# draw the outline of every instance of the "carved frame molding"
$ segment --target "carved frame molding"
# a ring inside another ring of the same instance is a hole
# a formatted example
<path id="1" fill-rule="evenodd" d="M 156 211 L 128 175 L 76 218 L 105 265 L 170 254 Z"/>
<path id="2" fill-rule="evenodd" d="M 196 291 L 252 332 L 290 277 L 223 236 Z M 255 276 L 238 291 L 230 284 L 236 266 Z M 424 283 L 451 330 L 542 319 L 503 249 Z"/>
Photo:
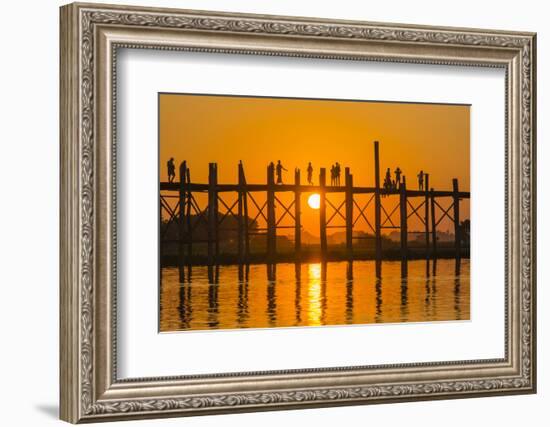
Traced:
<path id="1" fill-rule="evenodd" d="M 71 422 L 91 421 L 350 404 L 356 404 L 534 392 L 536 383 L 535 296 L 535 34 L 328 20 L 84 4 L 72 4 L 61 8 L 61 317 L 61 418 Z M 116 49 L 122 47 L 309 57 L 502 67 L 507 69 L 507 202 L 507 241 L 509 248 L 507 261 L 506 356 L 503 360 L 467 361 L 404 365 L 216 375 L 192 378 L 166 378 L 119 381 L 116 377 L 116 286 L 106 285 L 102 279 L 111 276 L 116 282 L 116 233 L 110 224 L 115 218 L 115 188 L 112 177 L 117 164 L 113 149 L 116 120 Z M 259 385 L 264 378 L 274 379 L 272 386 Z M 299 386 L 283 386 L 289 379 Z M 180 44 L 178 37 L 190 38 Z"/>

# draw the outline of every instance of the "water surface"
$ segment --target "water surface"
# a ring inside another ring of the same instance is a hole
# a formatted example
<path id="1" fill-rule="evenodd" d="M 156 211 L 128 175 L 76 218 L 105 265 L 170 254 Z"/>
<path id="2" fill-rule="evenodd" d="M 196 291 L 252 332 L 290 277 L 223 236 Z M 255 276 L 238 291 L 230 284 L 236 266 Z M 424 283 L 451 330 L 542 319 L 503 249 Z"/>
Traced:
<path id="1" fill-rule="evenodd" d="M 401 262 L 383 261 L 380 280 L 376 278 L 374 261 L 367 261 L 290 264 L 277 264 L 274 271 L 268 265 L 232 266 L 222 266 L 209 269 L 205 266 L 196 266 L 186 269 L 186 280 L 180 284 L 178 267 L 167 267 L 162 269 L 160 295 L 160 331 L 224 329 L 358 324 L 458 320 L 468 320 L 470 316 L 470 277 L 469 260 L 462 260 L 457 275 L 454 260 L 437 260 L 435 276 L 431 267 L 428 275 L 425 261 L 409 261 L 407 277 L 401 278 Z"/>

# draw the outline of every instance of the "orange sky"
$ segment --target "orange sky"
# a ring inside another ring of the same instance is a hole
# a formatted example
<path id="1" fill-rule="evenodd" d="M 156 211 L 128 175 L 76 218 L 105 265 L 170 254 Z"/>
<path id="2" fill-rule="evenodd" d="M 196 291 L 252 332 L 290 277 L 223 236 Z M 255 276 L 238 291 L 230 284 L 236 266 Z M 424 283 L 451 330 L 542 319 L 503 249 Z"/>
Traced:
<path id="1" fill-rule="evenodd" d="M 319 167 L 328 168 L 337 160 L 343 167 L 350 166 L 355 186 L 374 186 L 373 140 L 380 140 L 380 158 L 381 176 L 388 166 L 392 171 L 399 165 L 407 179 L 407 188 L 417 188 L 416 174 L 422 169 L 430 174 L 430 186 L 440 190 L 452 189 L 452 178 L 458 178 L 460 190 L 470 191 L 470 106 L 461 105 L 421 104 L 353 101 L 187 95 L 179 94 L 161 94 L 159 98 L 160 138 L 160 180 L 167 181 L 166 161 L 173 156 L 177 165 L 185 159 L 189 164 L 192 182 L 206 183 L 208 176 L 208 162 L 218 162 L 218 183 L 237 183 L 237 162 L 243 161 L 247 183 L 265 183 L 268 162 L 280 160 L 288 170 L 283 176 L 285 184 L 293 181 L 295 167 L 302 169 L 302 182 L 305 183 L 307 162 L 311 161 L 314 167 L 314 183 L 318 183 Z M 317 235 L 318 212 L 311 209 L 303 200 L 303 224 L 306 231 Z M 469 203 L 463 202 L 461 206 L 461 218 L 469 218 Z M 386 198 L 387 210 L 398 202 L 392 198 Z M 411 216 L 409 229 L 418 228 L 419 224 Z M 440 230 L 450 229 L 449 224 L 442 222 Z M 364 230 L 367 226 L 358 222 L 357 229 Z M 333 196 L 333 202 L 339 204 L 339 196 Z M 227 196 L 229 202 L 235 197 Z M 366 198 L 359 201 L 364 204 Z"/>

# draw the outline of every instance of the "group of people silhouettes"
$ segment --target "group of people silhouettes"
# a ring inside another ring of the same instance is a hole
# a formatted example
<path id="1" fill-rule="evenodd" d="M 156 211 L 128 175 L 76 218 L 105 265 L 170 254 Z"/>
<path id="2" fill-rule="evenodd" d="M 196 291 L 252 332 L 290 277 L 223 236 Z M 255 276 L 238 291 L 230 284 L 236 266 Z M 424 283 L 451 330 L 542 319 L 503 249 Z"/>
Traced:
<path id="1" fill-rule="evenodd" d="M 275 166 L 273 162 L 270 163 L 270 167 L 272 167 L 275 169 L 276 179 L 276 183 L 279 184 L 283 184 L 282 176 L 282 172 L 288 170 L 282 165 L 281 160 L 278 160 L 276 165 Z"/>
<path id="2" fill-rule="evenodd" d="M 386 190 L 397 190 L 401 187 L 402 181 L 402 172 L 398 165 L 394 171 L 394 176 L 393 180 L 390 168 L 387 168 L 383 184 L 383 188 Z M 330 170 L 331 176 L 331 186 L 340 186 L 341 165 L 337 162 L 336 163 L 332 165 Z M 276 165 L 271 161 L 270 166 L 274 168 L 276 177 L 276 184 L 283 184 L 283 171 L 289 171 L 282 165 L 281 160 L 278 160 Z M 173 182 L 176 176 L 174 158 L 172 157 L 168 160 L 167 165 L 168 179 L 170 183 Z M 421 170 L 417 175 L 418 181 L 418 186 L 420 191 L 424 191 L 425 172 Z M 314 169 L 310 161 L 306 170 L 307 172 L 307 180 L 308 184 L 313 185 L 313 173 Z"/>
<path id="3" fill-rule="evenodd" d="M 331 176 L 331 185 L 334 186 L 339 186 L 340 184 L 341 167 L 339 163 L 337 161 L 336 163 L 332 165 L 330 170 Z M 311 162 L 308 163 L 307 172 L 307 180 L 308 184 L 313 185 L 313 170 L 314 170 Z"/>
<path id="4" fill-rule="evenodd" d="M 394 172 L 396 178 L 392 180 L 392 178 L 390 168 L 387 168 L 383 184 L 383 188 L 386 190 L 396 190 L 400 188 L 401 184 L 401 177 L 402 173 L 401 168 L 397 167 Z"/>
<path id="5" fill-rule="evenodd" d="M 395 178 L 393 180 L 391 173 L 390 168 L 387 168 L 383 185 L 384 190 L 397 190 L 401 188 L 402 182 L 402 170 L 397 166 L 395 170 L 394 169 L 394 174 Z M 418 187 L 420 191 L 424 191 L 424 186 L 425 174 L 423 170 L 419 170 L 421 171 L 417 174 L 418 182 Z"/>
<path id="6" fill-rule="evenodd" d="M 340 164 L 337 162 L 332 165 L 330 170 L 331 174 L 331 185 L 336 186 L 340 185 L 340 180 L 341 168 Z M 275 168 L 276 184 L 283 184 L 282 172 L 287 170 L 282 164 L 280 160 L 278 160 L 275 166 L 272 161 L 269 165 Z M 309 162 L 306 170 L 307 174 L 307 182 L 309 185 L 313 185 L 313 173 L 314 169 L 311 162 Z"/>
<path id="7" fill-rule="evenodd" d="M 341 168 L 340 164 L 337 162 L 333 165 L 332 165 L 330 170 L 331 174 L 331 185 L 334 186 L 339 186 L 340 184 L 340 180 Z"/>

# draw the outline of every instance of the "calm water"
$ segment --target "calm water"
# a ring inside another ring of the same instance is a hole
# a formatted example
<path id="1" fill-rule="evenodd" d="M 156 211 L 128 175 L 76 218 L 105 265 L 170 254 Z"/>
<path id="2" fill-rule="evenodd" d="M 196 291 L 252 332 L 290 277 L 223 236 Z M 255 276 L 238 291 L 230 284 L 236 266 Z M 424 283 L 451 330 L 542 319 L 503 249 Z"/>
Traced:
<path id="1" fill-rule="evenodd" d="M 186 283 L 179 284 L 178 268 L 163 268 L 161 286 L 160 331 L 278 327 L 331 325 L 456 320 L 467 320 L 470 316 L 470 281 L 469 260 L 462 260 L 459 276 L 455 274 L 455 260 L 437 260 L 436 275 L 426 276 L 426 261 L 410 261 L 408 267 L 408 278 L 401 279 L 401 262 L 383 262 L 381 280 L 376 279 L 374 261 L 339 262 L 300 264 L 277 264 L 274 276 L 270 274 L 266 265 L 252 265 L 248 267 L 222 266 L 209 272 L 207 267 L 196 266 L 186 272 Z"/>

